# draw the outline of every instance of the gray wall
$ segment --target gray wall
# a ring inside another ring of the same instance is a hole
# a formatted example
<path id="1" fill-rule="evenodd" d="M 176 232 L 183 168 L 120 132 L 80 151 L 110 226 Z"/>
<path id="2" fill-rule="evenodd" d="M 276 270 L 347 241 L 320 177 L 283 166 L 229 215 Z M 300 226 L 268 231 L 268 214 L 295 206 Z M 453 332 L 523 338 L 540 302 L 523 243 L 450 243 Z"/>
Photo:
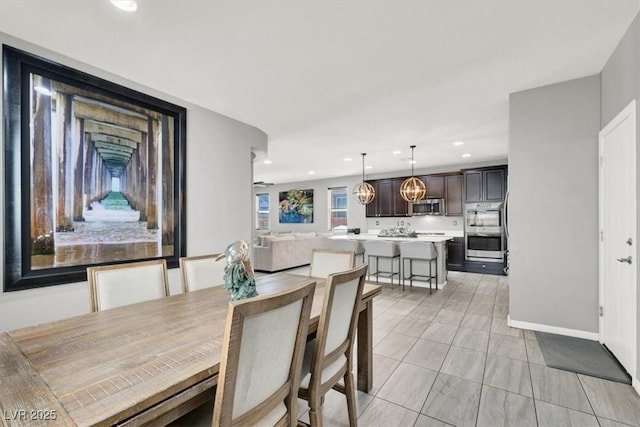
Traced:
<path id="1" fill-rule="evenodd" d="M 311 231 L 324 232 L 329 229 L 328 216 L 329 203 L 328 196 L 328 189 L 334 187 L 347 187 L 348 197 L 347 209 L 348 227 L 366 229 L 365 207 L 356 202 L 351 194 L 352 189 L 363 178 L 356 176 L 343 177 L 319 180 L 279 184 L 264 188 L 255 188 L 253 193 L 258 194 L 268 193 L 270 202 L 270 231 L 275 232 L 289 231 L 298 232 L 306 232 Z M 314 189 L 314 222 L 309 224 L 280 224 L 278 208 L 279 192 L 287 191 L 292 189 L 307 190 Z"/>
<path id="2" fill-rule="evenodd" d="M 364 206 L 356 202 L 351 194 L 353 187 L 363 179 L 361 175 L 279 184 L 267 187 L 260 187 L 254 188 L 254 194 L 263 194 L 268 193 L 270 197 L 270 231 L 274 232 L 289 231 L 297 232 L 314 231 L 328 231 L 328 188 L 346 186 L 348 193 L 348 228 L 360 228 L 364 232 L 369 229 L 378 229 L 397 225 L 398 218 L 366 218 L 366 210 Z M 314 222 L 310 224 L 279 224 L 278 219 L 278 212 L 277 207 L 279 192 L 292 189 L 314 189 Z M 405 221 L 413 230 L 462 230 L 462 217 L 432 217 L 424 216 L 411 218 Z M 471 163 L 460 165 L 452 165 L 435 168 L 424 168 L 415 170 L 415 175 L 423 175 L 441 173 L 458 172 L 464 168 L 470 168 L 483 167 L 507 164 L 506 158 L 497 161 Z M 367 174 L 366 179 L 379 179 L 409 175 L 408 171 L 399 171 L 381 174 Z"/>
<path id="3" fill-rule="evenodd" d="M 640 13 L 634 20 L 627 32 L 610 58 L 601 73 L 601 128 L 612 120 L 632 99 L 636 99 L 636 125 L 637 135 L 636 142 L 640 144 L 640 94 Z M 638 335 L 637 339 L 638 347 L 636 354 L 640 355 L 640 313 L 637 317 L 637 329 Z M 640 186 L 638 186 L 637 200 L 638 204 L 636 212 L 640 215 Z M 636 378 L 640 373 L 640 356 L 639 356 L 636 371 Z M 638 298 L 637 306 L 640 311 L 640 290 L 637 291 Z M 640 264 L 636 263 L 638 271 L 638 277 L 640 277 Z M 640 167 L 640 157 L 636 161 L 636 166 Z M 636 150 L 637 156 L 640 155 L 640 150 Z M 638 242 L 638 236 L 635 236 L 634 241 Z M 636 222 L 640 224 L 640 217 Z"/>
<path id="4" fill-rule="evenodd" d="M 510 285 L 510 318 L 514 320 L 594 333 L 598 332 L 598 132 L 600 128 L 600 77 L 597 75 L 516 93 L 510 95 L 509 165 Z"/>
<path id="5" fill-rule="evenodd" d="M 55 61 L 171 102 L 187 108 L 186 177 L 187 255 L 195 255 L 222 251 L 230 242 L 239 239 L 250 239 L 253 227 L 252 166 L 252 150 L 267 150 L 267 136 L 256 128 L 167 95 L 158 90 L 149 88 L 46 50 L 0 32 L 0 42 L 46 57 Z M 0 294 L 0 331 L 4 331 L 88 312 L 89 308 L 89 297 L 86 281 L 43 288 Z M 171 294 L 182 292 L 178 269 L 170 269 L 169 274 Z M 0 188 L 3 188 L 2 175 L 0 175 Z M 4 274 L 0 262 L 0 276 Z"/>

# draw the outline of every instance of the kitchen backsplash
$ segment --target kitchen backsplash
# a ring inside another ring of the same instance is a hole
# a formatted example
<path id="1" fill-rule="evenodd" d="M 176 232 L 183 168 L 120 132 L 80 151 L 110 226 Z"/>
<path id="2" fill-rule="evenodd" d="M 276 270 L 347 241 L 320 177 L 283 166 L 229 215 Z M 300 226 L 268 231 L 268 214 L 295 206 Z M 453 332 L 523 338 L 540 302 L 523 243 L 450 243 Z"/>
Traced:
<path id="1" fill-rule="evenodd" d="M 401 226 L 416 230 L 426 231 L 431 230 L 448 230 L 463 231 L 463 225 L 464 217 L 442 216 L 417 216 L 402 218 L 367 218 L 367 225 L 368 229 L 378 229 Z"/>

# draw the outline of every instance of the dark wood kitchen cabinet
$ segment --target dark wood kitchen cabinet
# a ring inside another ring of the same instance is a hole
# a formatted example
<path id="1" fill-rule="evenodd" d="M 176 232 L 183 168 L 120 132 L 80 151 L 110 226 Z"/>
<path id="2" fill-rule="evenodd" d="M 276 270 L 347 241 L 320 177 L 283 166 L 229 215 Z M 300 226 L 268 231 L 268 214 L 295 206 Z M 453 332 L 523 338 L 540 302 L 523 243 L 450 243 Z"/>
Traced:
<path id="1" fill-rule="evenodd" d="M 445 216 L 463 216 L 463 175 L 459 174 L 457 175 L 448 175 L 444 177 L 445 195 Z"/>
<path id="2" fill-rule="evenodd" d="M 375 197 L 372 203 L 366 206 L 366 217 L 404 217 L 408 216 L 408 203 L 400 196 L 400 188 L 405 178 L 391 178 L 387 179 L 366 181 L 373 186 L 375 191 Z"/>
<path id="3" fill-rule="evenodd" d="M 464 171 L 464 186 L 465 202 L 500 202 L 504 200 L 507 184 L 506 179 L 507 175 L 506 170 L 506 166 L 469 170 Z"/>
<path id="4" fill-rule="evenodd" d="M 400 193 L 400 189 L 403 183 L 406 178 L 393 178 L 392 181 L 393 207 L 393 216 L 405 217 L 409 215 L 409 203 L 403 199 Z"/>
<path id="5" fill-rule="evenodd" d="M 483 184 L 482 175 L 482 171 L 468 171 L 464 173 L 464 179 L 465 201 L 468 202 L 482 201 L 483 199 L 482 182 Z"/>
<path id="6" fill-rule="evenodd" d="M 445 176 L 425 176 L 421 177 L 426 186 L 427 192 L 426 198 L 432 198 L 441 199 L 445 197 Z"/>
<path id="7" fill-rule="evenodd" d="M 380 181 L 376 180 L 366 181 L 374 188 L 375 194 L 373 201 L 366 206 L 366 217 L 374 217 L 379 216 L 378 214 L 381 205 L 387 205 L 388 195 L 383 196 L 381 190 Z M 385 201 L 381 204 L 381 197 L 385 197 Z M 386 190 L 389 191 L 389 189 Z"/>
<path id="8" fill-rule="evenodd" d="M 455 237 L 453 240 L 447 241 L 447 259 L 446 257 L 447 269 L 449 271 L 464 271 L 464 237 Z"/>

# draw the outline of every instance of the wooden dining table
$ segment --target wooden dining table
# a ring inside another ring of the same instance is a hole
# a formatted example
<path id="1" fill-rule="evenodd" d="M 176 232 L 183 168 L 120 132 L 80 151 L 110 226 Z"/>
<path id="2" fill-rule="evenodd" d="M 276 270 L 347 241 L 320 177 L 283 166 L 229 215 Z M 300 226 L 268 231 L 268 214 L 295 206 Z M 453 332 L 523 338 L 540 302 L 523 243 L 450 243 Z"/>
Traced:
<path id="1" fill-rule="evenodd" d="M 214 397 L 221 358 L 229 296 L 222 286 L 209 288 L 20 329 L 0 334 L 0 423 L 7 426 L 24 425 L 87 426 L 94 425 L 164 425 Z M 367 393 L 372 387 L 372 323 L 373 297 L 381 292 L 380 286 L 366 283 L 363 292 L 358 323 L 357 346 L 357 388 Z M 257 291 L 261 295 L 287 290 L 315 280 L 316 284 L 308 335 L 315 335 L 323 305 L 325 280 L 286 273 L 278 273 L 256 278 Z"/>

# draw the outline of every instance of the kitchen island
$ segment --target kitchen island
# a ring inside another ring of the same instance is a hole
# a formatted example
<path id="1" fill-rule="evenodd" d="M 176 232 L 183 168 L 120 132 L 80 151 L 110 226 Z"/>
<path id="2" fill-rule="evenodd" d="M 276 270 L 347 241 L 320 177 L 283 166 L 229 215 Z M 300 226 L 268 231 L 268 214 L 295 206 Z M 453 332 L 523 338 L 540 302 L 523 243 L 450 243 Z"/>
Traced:
<path id="1" fill-rule="evenodd" d="M 329 239 L 344 239 L 364 241 L 371 240 L 388 240 L 400 243 L 406 241 L 430 242 L 434 243 L 438 254 L 437 262 L 437 285 L 437 289 L 441 289 L 447 284 L 447 277 L 446 260 L 447 256 L 446 247 L 446 242 L 453 239 L 454 235 L 441 235 L 423 234 L 419 233 L 417 237 L 408 237 L 380 236 L 377 234 L 352 234 L 333 236 Z M 414 261 L 413 268 L 414 274 L 419 274 L 428 275 L 428 262 L 422 262 Z M 428 282 L 413 280 L 413 286 L 422 287 L 429 287 Z M 387 270 L 389 267 L 389 261 L 380 259 L 381 268 Z M 368 259 L 367 255 L 365 252 L 365 263 Z M 400 281 L 402 282 L 402 271 L 401 269 Z M 403 263 L 400 261 L 401 267 Z M 409 281 L 406 281 L 407 286 Z"/>

